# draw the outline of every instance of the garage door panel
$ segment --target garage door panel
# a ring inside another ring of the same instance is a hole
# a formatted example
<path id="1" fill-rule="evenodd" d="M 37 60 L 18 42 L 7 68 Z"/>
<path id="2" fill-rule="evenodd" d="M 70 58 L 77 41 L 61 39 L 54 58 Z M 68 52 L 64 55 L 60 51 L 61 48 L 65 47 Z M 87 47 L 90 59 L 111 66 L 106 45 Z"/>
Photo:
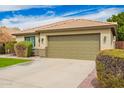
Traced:
<path id="1" fill-rule="evenodd" d="M 57 43 L 56 44 L 55 43 L 53 43 L 54 45 L 49 46 L 52 48 L 53 46 L 54 48 L 63 48 L 64 46 L 65 48 L 76 48 L 77 49 L 77 48 L 83 48 L 84 47 L 84 48 L 91 48 L 91 45 L 92 47 L 97 47 L 92 45 L 91 43 L 86 43 L 86 44 L 85 43 L 81 45 L 80 43 L 79 44 L 69 44 L 69 43 L 57 44 Z M 94 43 L 94 44 L 98 45 L 98 43 Z M 68 45 L 65 46 L 65 44 L 68 44 Z M 71 45 L 73 45 L 72 47 Z M 79 45 L 80 44 L 80 46 Z M 93 43 L 93 42 L 92 42 Z M 49 45 L 50 45 L 50 44 Z M 70 46 L 71 46 L 71 47 Z"/>
<path id="2" fill-rule="evenodd" d="M 48 49 L 47 53 L 48 57 L 59 58 L 66 58 L 81 59 L 95 59 L 95 57 L 99 50 L 99 34 L 93 34 L 91 35 L 74 35 L 70 36 L 72 35 L 68 36 L 52 36 L 48 37 Z"/>
<path id="3" fill-rule="evenodd" d="M 85 44 L 89 44 L 92 45 L 92 43 L 94 43 L 94 44 L 98 44 L 98 42 L 95 42 L 95 41 L 88 41 L 86 42 L 86 41 L 83 41 L 83 44 L 82 41 L 79 42 L 70 42 L 69 40 L 68 42 L 52 42 L 48 44 L 51 44 L 51 46 L 59 46 L 62 45 L 63 46 L 63 44 L 66 44 L 66 46 L 70 46 L 69 44 L 73 44 L 73 46 L 75 45 L 75 46 L 79 46 L 79 44 L 85 46 Z M 91 42 L 93 42 L 91 43 Z M 86 46 L 88 46 L 86 45 Z"/>

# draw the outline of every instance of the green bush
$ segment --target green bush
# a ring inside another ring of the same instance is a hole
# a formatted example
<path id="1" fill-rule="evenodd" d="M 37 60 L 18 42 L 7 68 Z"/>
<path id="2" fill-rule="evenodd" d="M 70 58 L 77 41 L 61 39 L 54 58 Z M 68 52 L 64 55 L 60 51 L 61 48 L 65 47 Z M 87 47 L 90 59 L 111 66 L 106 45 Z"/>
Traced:
<path id="1" fill-rule="evenodd" d="M 28 41 L 22 41 L 15 44 L 15 51 L 17 56 L 20 57 L 27 57 L 31 56 L 32 52 L 32 43 Z"/>
<path id="2" fill-rule="evenodd" d="M 118 49 L 110 49 L 112 50 L 107 50 L 101 51 L 98 55 L 96 59 L 96 64 L 97 76 L 98 80 L 103 87 L 117 88 L 121 88 L 124 87 L 124 50 Z"/>
<path id="3" fill-rule="evenodd" d="M 5 54 L 5 46 L 1 45 L 0 46 L 0 54 Z"/>
<path id="4" fill-rule="evenodd" d="M 11 53 L 15 53 L 14 48 L 14 44 L 17 42 L 15 41 L 11 42 L 5 43 L 5 52 L 9 54 Z"/>

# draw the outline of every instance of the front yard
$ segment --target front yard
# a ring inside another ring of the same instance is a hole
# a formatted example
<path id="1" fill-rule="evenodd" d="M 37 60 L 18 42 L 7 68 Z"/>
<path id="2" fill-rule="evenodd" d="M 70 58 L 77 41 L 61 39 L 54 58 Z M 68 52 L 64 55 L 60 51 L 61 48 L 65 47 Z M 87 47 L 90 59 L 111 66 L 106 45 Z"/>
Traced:
<path id="1" fill-rule="evenodd" d="M 93 61 L 80 60 L 66 59 L 60 59 L 48 58 L 32 57 L 31 60 L 33 61 L 28 64 L 24 65 L 16 65 L 16 66 L 5 69 L 0 70 L 0 88 L 11 88 L 9 87 L 14 88 L 75 88 L 79 86 L 79 85 L 87 76 L 89 74 L 95 69 L 95 62 Z"/>
<path id="2" fill-rule="evenodd" d="M 4 67 L 17 64 L 20 63 L 31 61 L 26 59 L 21 59 L 9 58 L 0 58 L 0 68 L 3 67 Z"/>

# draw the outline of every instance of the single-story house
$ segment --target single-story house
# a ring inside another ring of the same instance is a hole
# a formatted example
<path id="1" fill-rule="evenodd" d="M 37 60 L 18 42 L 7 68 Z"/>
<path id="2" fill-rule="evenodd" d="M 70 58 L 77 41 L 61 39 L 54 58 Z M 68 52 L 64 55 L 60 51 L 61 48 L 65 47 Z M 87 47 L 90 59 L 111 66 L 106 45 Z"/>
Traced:
<path id="1" fill-rule="evenodd" d="M 70 19 L 72 20 L 67 20 L 58 22 L 43 26 L 25 30 L 14 34 L 16 37 L 17 42 L 27 40 L 25 41 L 30 41 L 34 44 L 33 45 L 34 54 L 42 57 L 57 58 L 61 58 L 80 59 L 84 59 L 88 60 L 95 59 L 95 58 L 97 54 L 100 50 L 109 49 L 113 49 L 115 48 L 116 34 L 116 30 L 117 24 L 108 22 L 101 22 L 83 19 Z"/>

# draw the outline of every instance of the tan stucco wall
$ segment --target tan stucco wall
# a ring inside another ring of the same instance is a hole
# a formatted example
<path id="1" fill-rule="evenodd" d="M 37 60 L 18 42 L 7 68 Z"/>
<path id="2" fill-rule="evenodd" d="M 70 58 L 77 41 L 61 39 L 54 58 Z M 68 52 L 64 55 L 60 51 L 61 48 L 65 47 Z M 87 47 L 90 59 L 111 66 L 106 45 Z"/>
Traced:
<path id="1" fill-rule="evenodd" d="M 45 34 L 41 35 L 43 34 L 40 34 L 40 47 L 41 49 L 45 49 L 48 45 L 48 39 L 46 35 Z M 42 41 L 43 38 L 43 43 Z"/>
<path id="2" fill-rule="evenodd" d="M 115 47 L 115 43 L 113 39 L 113 35 L 111 31 L 111 29 L 96 29 L 98 30 L 94 29 L 96 30 L 92 30 L 78 31 L 73 31 L 69 32 L 71 31 L 59 32 L 45 33 L 41 33 L 40 36 L 40 38 L 44 38 L 45 43 L 40 46 L 44 46 L 41 48 L 44 48 L 48 46 L 48 36 L 57 35 L 67 35 L 82 34 L 89 34 L 96 33 L 100 33 L 100 50 L 109 49 L 113 49 Z M 104 37 L 106 37 L 106 42 L 104 42 Z"/>
<path id="3" fill-rule="evenodd" d="M 113 45 L 115 45 L 111 42 L 113 42 L 112 38 L 112 34 L 110 30 L 104 30 L 106 31 L 102 31 L 101 34 L 101 41 L 100 39 L 101 43 L 101 50 L 108 49 L 113 49 L 114 48 Z M 104 42 L 104 37 L 106 37 L 106 42 Z"/>
<path id="4" fill-rule="evenodd" d="M 25 35 L 21 36 L 23 35 L 19 36 L 16 36 L 16 40 L 17 42 L 24 41 L 24 37 L 29 36 L 35 36 L 35 43 L 36 41 L 34 49 L 35 48 L 40 48 L 40 44 L 39 41 L 40 37 L 39 36 L 41 35 L 30 34 L 32 35 Z"/>
<path id="5" fill-rule="evenodd" d="M 77 31 L 79 30 L 75 31 L 70 31 L 58 32 L 44 33 L 40 33 L 40 35 L 36 34 L 38 35 L 35 35 L 36 39 L 35 37 L 36 43 L 36 44 L 35 48 L 38 49 L 44 49 L 48 47 L 48 36 L 57 35 L 67 35 L 82 34 L 86 34 L 99 33 L 100 35 L 100 50 L 109 49 L 113 49 L 115 47 L 115 43 L 113 39 L 114 39 L 113 35 L 111 31 L 111 29 L 97 29 L 93 30 L 87 30 L 81 31 L 83 30 Z M 33 34 L 29 35 L 21 36 L 16 36 L 16 38 L 17 42 L 22 41 L 24 41 L 24 37 L 27 36 L 32 36 Z M 106 42 L 104 42 L 104 37 L 106 37 Z M 39 40 L 40 38 L 40 42 L 39 44 Z M 43 43 L 42 41 L 43 38 Z"/>
<path id="6" fill-rule="evenodd" d="M 24 41 L 24 36 L 16 36 L 16 40 L 17 42 Z"/>

